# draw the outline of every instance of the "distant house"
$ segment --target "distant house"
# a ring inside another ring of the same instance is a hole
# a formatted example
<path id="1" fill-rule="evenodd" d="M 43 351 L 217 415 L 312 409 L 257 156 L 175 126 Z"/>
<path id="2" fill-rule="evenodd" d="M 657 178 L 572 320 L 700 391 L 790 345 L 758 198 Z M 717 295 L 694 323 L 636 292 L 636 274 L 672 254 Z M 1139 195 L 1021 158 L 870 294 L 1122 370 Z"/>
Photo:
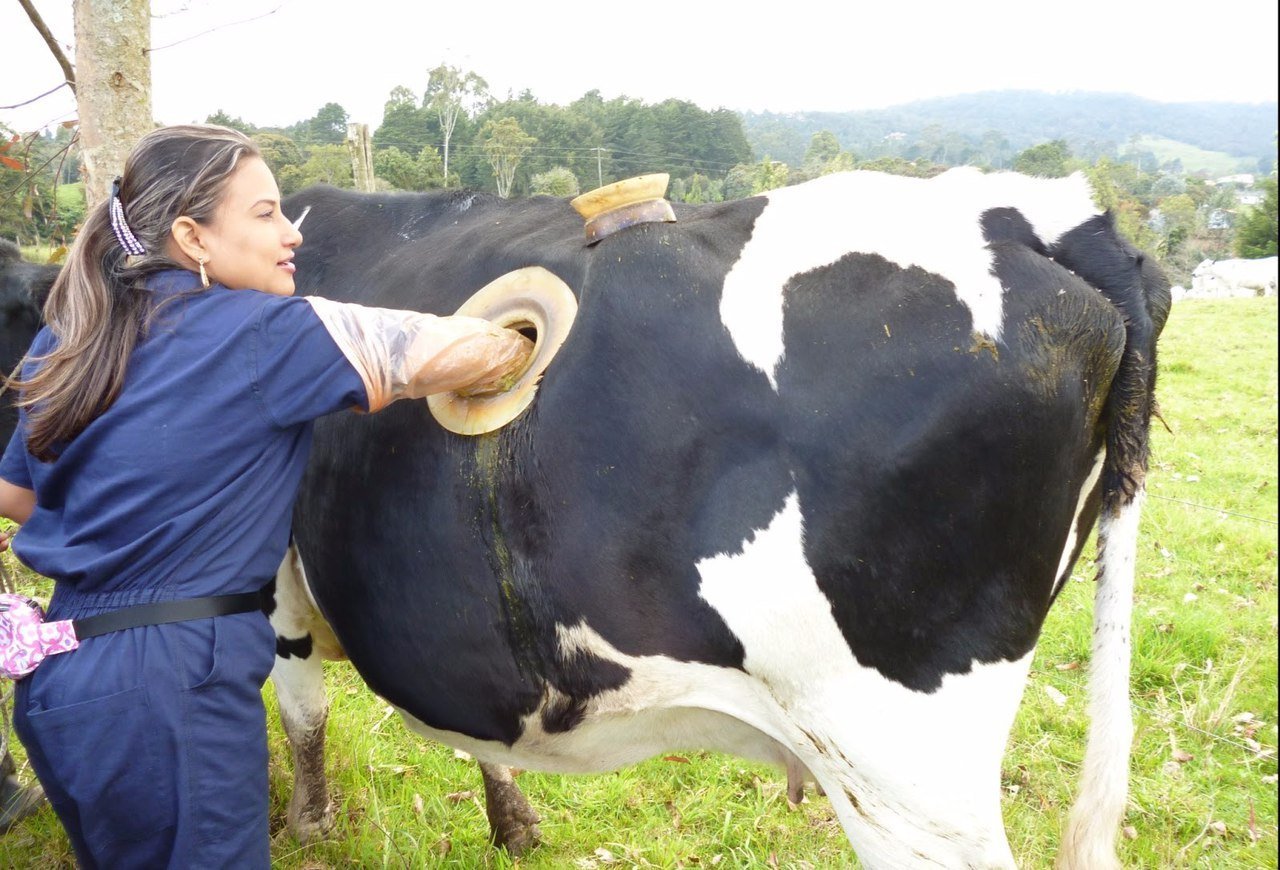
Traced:
<path id="1" fill-rule="evenodd" d="M 1241 190 L 1237 194 L 1237 200 L 1241 206 L 1253 206 L 1262 203 L 1264 196 L 1263 191 L 1256 189 Z"/>
<path id="2" fill-rule="evenodd" d="M 1207 218 L 1207 228 L 1210 230 L 1224 230 L 1229 229 L 1233 226 L 1235 215 L 1229 210 L 1221 208 L 1216 208 L 1209 211 Z"/>
<path id="3" fill-rule="evenodd" d="M 1241 174 L 1229 175 L 1210 180 L 1207 183 L 1214 186 L 1221 186 L 1230 185 L 1242 188 L 1252 188 L 1256 179 L 1253 174 L 1245 173 Z"/>

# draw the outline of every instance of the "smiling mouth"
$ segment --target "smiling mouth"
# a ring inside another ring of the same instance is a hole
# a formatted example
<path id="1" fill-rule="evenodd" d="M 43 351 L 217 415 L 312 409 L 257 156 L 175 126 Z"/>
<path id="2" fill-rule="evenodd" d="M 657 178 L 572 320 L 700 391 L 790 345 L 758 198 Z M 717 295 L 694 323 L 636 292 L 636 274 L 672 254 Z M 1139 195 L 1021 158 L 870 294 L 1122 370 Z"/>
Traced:
<path id="1" fill-rule="evenodd" d="M 284 260 L 277 263 L 277 266 L 292 274 L 296 272 L 296 265 L 290 260 Z"/>

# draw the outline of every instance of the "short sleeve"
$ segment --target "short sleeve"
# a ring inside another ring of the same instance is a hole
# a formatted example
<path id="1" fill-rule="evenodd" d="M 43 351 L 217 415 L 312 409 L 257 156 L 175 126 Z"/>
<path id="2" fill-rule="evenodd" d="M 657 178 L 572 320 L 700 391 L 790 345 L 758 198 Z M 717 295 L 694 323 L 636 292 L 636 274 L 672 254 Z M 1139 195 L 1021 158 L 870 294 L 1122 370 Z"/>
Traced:
<path id="1" fill-rule="evenodd" d="M 368 410 L 368 398 L 363 380 L 336 344 L 310 305 L 303 298 L 273 297 L 262 308 L 252 344 L 251 368 L 254 387 L 269 418 L 281 427 L 296 425 L 339 410 L 358 408 Z"/>
<path id="2" fill-rule="evenodd" d="M 33 489 L 33 484 L 28 463 L 28 452 L 26 446 L 26 432 L 25 417 L 21 417 L 0 460 L 0 477 L 11 484 L 27 489 Z"/>

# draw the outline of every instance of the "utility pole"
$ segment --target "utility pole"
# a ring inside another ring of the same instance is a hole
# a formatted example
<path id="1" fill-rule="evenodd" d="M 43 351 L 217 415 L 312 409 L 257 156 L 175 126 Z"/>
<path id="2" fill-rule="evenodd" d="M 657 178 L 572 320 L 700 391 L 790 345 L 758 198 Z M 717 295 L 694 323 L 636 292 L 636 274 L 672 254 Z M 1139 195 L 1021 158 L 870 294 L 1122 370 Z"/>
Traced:
<path id="1" fill-rule="evenodd" d="M 368 124 L 348 123 L 346 142 L 352 162 L 354 186 L 356 190 L 372 193 L 375 189 L 375 175 L 373 170 L 370 133 Z"/>
<path id="2" fill-rule="evenodd" d="M 598 186 L 603 187 L 602 170 L 602 155 L 603 147 L 596 147 L 597 155 L 598 181 Z"/>

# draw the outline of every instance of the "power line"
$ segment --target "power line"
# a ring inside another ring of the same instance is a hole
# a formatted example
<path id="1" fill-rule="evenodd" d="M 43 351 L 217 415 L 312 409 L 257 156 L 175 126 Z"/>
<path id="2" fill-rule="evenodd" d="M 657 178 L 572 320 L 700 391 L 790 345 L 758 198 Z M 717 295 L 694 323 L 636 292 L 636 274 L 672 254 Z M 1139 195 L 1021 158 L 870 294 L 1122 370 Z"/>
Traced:
<path id="1" fill-rule="evenodd" d="M 151 53 L 179 45 L 220 29 L 254 21 L 273 15 L 287 4 L 287 0 L 279 5 L 265 13 L 247 18 L 222 24 L 192 35 L 161 46 L 154 46 L 145 50 L 144 53 Z"/>

